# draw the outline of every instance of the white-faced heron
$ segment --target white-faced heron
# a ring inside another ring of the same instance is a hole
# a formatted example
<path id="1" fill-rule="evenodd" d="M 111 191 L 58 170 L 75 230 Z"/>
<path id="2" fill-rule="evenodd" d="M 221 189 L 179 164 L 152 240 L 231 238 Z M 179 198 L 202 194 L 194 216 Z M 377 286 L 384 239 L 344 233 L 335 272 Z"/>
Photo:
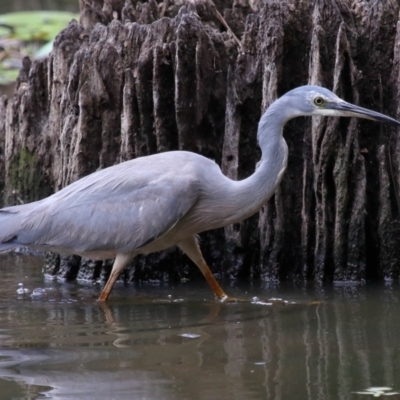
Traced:
<path id="1" fill-rule="evenodd" d="M 42 200 L 23 205 L 7 207 L 0 210 L 0 252 L 23 246 L 40 250 L 79 255 L 92 259 L 102 259 L 115 258 L 111 274 L 98 300 L 107 300 L 117 278 L 130 261 L 138 254 L 147 254 L 177 245 L 198 266 L 218 299 L 223 301 L 228 299 L 203 258 L 196 237 L 201 232 L 226 226 L 244 220 L 258 211 L 274 193 L 284 174 L 287 165 L 288 149 L 283 136 L 283 127 L 288 120 L 301 116 L 340 116 L 365 118 L 399 126 L 400 122 L 382 114 L 347 103 L 328 90 L 317 86 L 303 86 L 289 92 L 277 100 L 269 107 L 260 120 L 258 130 L 258 142 L 263 154 L 254 173 L 244 180 L 236 181 L 227 178 L 215 162 L 200 155 L 184 151 L 172 151 L 134 159 L 96 172 L 75 182 L 51 196 Z"/>

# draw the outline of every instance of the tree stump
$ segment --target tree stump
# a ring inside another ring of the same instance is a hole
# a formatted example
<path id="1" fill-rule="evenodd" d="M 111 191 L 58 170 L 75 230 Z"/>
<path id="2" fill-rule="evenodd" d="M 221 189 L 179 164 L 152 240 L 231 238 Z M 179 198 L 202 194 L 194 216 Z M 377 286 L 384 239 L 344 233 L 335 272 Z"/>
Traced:
<path id="1" fill-rule="evenodd" d="M 52 53 L 46 60 L 24 61 L 13 98 L 0 100 L 0 188 L 4 205 L 37 200 L 92 172 L 135 157 L 177 149 L 193 151 L 216 160 L 231 179 L 243 179 L 253 172 L 260 155 L 256 140 L 257 125 L 262 112 L 278 97 L 294 87 L 306 84 L 326 86 L 346 100 L 396 117 L 400 115 L 400 26 L 397 21 L 400 7 L 397 2 L 267 0 L 263 1 L 231 0 L 189 2 L 174 0 L 140 2 L 135 0 L 82 0 L 80 23 L 74 21 L 57 36 Z M 201 235 L 203 253 L 215 272 L 234 279 L 261 278 L 266 282 L 293 281 L 335 281 L 398 280 L 400 268 L 399 199 L 400 177 L 400 142 L 395 129 L 365 120 L 329 118 L 298 118 L 288 123 L 284 134 L 289 146 L 289 162 L 286 174 L 275 195 L 258 214 L 240 224 Z M 127 280 L 176 279 L 199 277 L 197 270 L 186 257 L 174 250 L 137 258 L 122 278 Z M 94 279 L 108 276 L 111 262 L 93 262 L 79 258 L 48 255 L 47 272 L 64 277 Z M 215 9 L 223 15 L 234 33 L 242 41 L 240 46 L 218 18 Z"/>

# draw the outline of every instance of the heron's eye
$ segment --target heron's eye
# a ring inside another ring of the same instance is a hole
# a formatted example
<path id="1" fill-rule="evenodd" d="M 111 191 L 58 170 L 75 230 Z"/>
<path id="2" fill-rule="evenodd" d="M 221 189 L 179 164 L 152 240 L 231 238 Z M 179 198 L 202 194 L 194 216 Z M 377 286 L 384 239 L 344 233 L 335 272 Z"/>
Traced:
<path id="1" fill-rule="evenodd" d="M 314 104 L 317 106 L 322 106 L 325 102 L 323 98 L 321 97 L 318 97 L 314 98 Z"/>

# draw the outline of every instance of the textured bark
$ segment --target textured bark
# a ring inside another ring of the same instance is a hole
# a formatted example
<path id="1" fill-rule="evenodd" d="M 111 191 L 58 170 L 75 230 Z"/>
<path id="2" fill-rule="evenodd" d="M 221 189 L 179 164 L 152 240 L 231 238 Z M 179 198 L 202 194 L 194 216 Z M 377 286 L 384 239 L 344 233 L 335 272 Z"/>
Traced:
<path id="1" fill-rule="evenodd" d="M 400 26 L 397 22 L 400 6 L 394 1 L 329 0 L 243 1 L 219 0 L 214 4 L 243 42 L 241 49 L 222 26 L 209 2 L 151 1 L 142 3 L 131 0 L 81 0 L 81 24 L 73 22 L 57 37 L 52 54 L 47 59 L 33 62 L 25 60 L 13 99 L 0 101 L 0 180 L 4 205 L 39 199 L 96 170 L 139 156 L 176 149 L 195 151 L 216 160 L 231 179 L 242 179 L 253 172 L 260 155 L 256 140 L 257 123 L 262 113 L 276 98 L 292 88 L 308 83 L 326 86 L 346 100 L 394 116 L 400 116 Z M 368 121 L 331 118 L 299 118 L 288 123 L 284 133 L 289 146 L 289 164 L 285 177 L 275 195 L 259 214 L 240 224 L 202 235 L 202 248 L 214 271 L 233 278 L 258 277 L 271 282 L 285 280 L 348 281 L 398 279 L 400 268 L 399 202 L 400 180 L 400 141 L 392 128 Z M 175 279 L 197 274 L 195 267 L 176 250 L 137 258 L 123 279 Z M 110 262 L 95 263 L 75 257 L 59 259 L 51 255 L 46 270 L 65 278 L 100 279 L 109 273 Z"/>

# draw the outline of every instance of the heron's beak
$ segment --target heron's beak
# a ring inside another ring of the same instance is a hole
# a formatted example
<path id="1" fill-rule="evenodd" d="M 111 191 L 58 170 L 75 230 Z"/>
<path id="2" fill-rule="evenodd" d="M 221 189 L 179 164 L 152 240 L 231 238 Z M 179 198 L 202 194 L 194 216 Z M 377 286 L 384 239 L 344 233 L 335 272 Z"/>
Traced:
<path id="1" fill-rule="evenodd" d="M 377 112 L 354 105 L 343 101 L 344 102 L 333 103 L 329 104 L 329 108 L 337 112 L 337 115 L 349 117 L 353 117 L 364 118 L 377 121 L 396 126 L 400 126 L 400 121 L 397 120 Z"/>

